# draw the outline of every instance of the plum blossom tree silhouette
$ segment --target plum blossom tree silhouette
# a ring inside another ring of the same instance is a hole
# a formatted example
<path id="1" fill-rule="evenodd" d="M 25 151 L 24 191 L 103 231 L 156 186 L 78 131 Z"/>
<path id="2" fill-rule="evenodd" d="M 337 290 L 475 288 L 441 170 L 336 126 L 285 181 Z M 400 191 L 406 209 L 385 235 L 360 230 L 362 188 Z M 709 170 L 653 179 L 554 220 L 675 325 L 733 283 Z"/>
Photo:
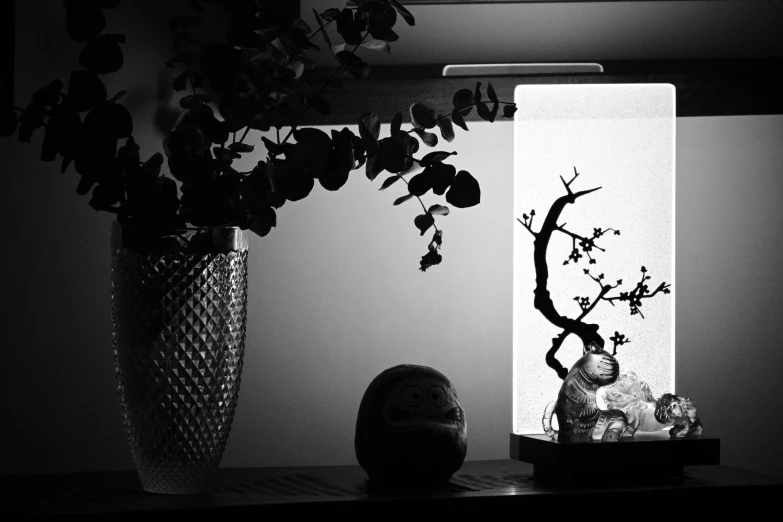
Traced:
<path id="1" fill-rule="evenodd" d="M 572 249 L 563 264 L 577 263 L 586 255 L 589 264 L 596 264 L 595 251 L 606 252 L 597 242 L 607 234 L 620 235 L 620 230 L 611 228 L 594 228 L 591 236 L 582 236 L 566 229 L 566 223 L 558 225 L 558 221 L 566 205 L 575 203 L 580 198 L 600 189 L 600 187 L 577 192 L 572 191 L 571 186 L 580 174 L 574 166 L 574 177 L 568 182 L 560 177 L 567 193 L 556 199 L 550 208 L 539 231 L 535 232 L 532 227 L 535 215 L 535 210 L 516 219 L 534 236 L 534 264 L 536 276 L 536 286 L 534 292 L 534 307 L 541 312 L 548 321 L 562 330 L 554 339 L 546 355 L 546 362 L 563 380 L 569 372 L 555 356 L 567 337 L 572 334 L 578 335 L 585 347 L 595 343 L 602 348 L 606 345 L 603 337 L 598 333 L 599 325 L 584 322 L 585 317 L 603 300 L 614 306 L 616 301 L 628 303 L 630 314 L 645 318 L 641 311 L 643 300 L 651 298 L 660 293 L 669 295 L 671 284 L 662 281 L 652 292 L 647 283 L 650 279 L 645 266 L 640 267 L 641 276 L 635 287 L 630 291 L 612 296 L 608 295 L 623 284 L 622 279 L 618 279 L 614 285 L 606 282 L 605 274 L 593 275 L 588 268 L 583 269 L 584 274 L 597 283 L 599 287 L 598 293 L 592 300 L 588 297 L 578 296 L 573 297 L 582 312 L 575 318 L 569 318 L 558 312 L 547 288 L 549 273 L 546 256 L 550 240 L 554 232 L 559 232 L 572 237 Z M 616 331 L 614 335 L 608 339 L 613 342 L 613 355 L 617 354 L 617 347 L 631 342 L 626 336 Z"/>

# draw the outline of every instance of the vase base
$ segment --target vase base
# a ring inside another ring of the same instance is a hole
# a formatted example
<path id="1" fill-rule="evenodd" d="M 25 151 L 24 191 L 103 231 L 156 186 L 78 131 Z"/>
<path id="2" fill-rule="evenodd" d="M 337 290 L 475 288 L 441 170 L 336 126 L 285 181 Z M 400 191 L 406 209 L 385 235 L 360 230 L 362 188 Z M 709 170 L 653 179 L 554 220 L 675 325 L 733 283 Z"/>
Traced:
<path id="1" fill-rule="evenodd" d="M 138 472 L 142 490 L 148 493 L 164 495 L 197 495 L 206 493 L 210 485 L 210 478 L 214 473 L 201 469 L 203 470 L 195 470 L 189 474 L 182 470 L 178 473 L 170 471 L 166 475 Z"/>

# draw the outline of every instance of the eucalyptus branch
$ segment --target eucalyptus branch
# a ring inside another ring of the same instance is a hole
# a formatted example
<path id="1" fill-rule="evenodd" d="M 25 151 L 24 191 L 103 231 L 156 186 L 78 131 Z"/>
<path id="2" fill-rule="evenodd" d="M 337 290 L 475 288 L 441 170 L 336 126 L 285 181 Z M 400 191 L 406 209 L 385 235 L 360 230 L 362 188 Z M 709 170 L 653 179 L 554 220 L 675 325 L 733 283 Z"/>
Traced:
<path id="1" fill-rule="evenodd" d="M 280 144 L 286 143 L 293 133 L 298 127 L 309 113 L 310 109 L 308 106 L 297 122 L 292 125 L 291 128 Z M 340 64 L 329 79 L 329 80 L 322 85 L 315 97 L 317 97 L 321 95 L 325 89 L 343 69 L 345 65 Z M 357 50 L 370 34 L 368 30 L 364 35 L 360 43 L 355 46 L 351 53 L 351 54 L 355 54 Z"/>
<path id="2" fill-rule="evenodd" d="M 333 21 L 334 20 L 330 20 L 325 23 L 320 25 L 319 29 L 312 34 L 308 39 L 308 43 L 310 41 L 317 35 L 324 31 Z"/>
<path id="3" fill-rule="evenodd" d="M 422 208 L 425 213 L 429 213 L 427 208 L 424 204 L 420 196 L 414 196 L 419 202 Z M 406 179 L 401 175 L 399 175 L 399 178 L 403 180 L 406 184 L 406 186 L 409 185 L 409 181 Z M 434 219 L 434 215 L 433 217 L 433 225 L 432 225 L 435 230 L 436 233 L 440 231 L 436 225 L 435 226 Z"/>
<path id="4" fill-rule="evenodd" d="M 250 126 L 246 126 L 245 130 L 239 141 L 239 143 L 242 143 L 248 134 L 249 130 L 250 130 Z"/>

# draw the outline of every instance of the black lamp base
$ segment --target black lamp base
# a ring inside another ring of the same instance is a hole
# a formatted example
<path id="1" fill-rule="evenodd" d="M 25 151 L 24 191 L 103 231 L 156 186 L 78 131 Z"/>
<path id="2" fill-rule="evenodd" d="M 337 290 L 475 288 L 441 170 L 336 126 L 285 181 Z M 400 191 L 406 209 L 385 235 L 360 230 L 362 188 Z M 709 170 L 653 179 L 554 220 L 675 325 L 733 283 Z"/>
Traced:
<path id="1" fill-rule="evenodd" d="M 527 435 L 510 434 L 510 455 L 512 459 L 534 464 L 534 476 L 538 478 L 552 478 L 562 480 L 583 480 L 587 477 L 621 481 L 655 479 L 682 475 L 683 466 L 710 465 L 720 465 L 720 439 L 714 437 L 696 436 L 672 439 L 666 431 L 651 433 L 637 433 L 633 438 L 625 438 L 615 443 L 590 442 L 586 443 L 567 443 L 555 441 L 543 434 Z"/>

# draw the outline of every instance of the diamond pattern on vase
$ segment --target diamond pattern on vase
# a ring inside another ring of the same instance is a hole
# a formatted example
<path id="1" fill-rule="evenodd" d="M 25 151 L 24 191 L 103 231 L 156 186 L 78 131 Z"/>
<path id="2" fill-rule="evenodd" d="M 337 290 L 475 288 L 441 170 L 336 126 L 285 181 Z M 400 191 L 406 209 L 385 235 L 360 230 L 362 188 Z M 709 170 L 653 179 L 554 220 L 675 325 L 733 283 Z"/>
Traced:
<path id="1" fill-rule="evenodd" d="M 206 490 L 211 472 L 218 467 L 227 441 L 237 402 L 245 341 L 247 293 L 247 250 L 216 254 L 175 252 L 159 254 L 139 253 L 121 247 L 112 249 L 112 308 L 115 367 L 123 422 L 135 464 L 145 491 L 161 493 L 197 493 Z"/>

